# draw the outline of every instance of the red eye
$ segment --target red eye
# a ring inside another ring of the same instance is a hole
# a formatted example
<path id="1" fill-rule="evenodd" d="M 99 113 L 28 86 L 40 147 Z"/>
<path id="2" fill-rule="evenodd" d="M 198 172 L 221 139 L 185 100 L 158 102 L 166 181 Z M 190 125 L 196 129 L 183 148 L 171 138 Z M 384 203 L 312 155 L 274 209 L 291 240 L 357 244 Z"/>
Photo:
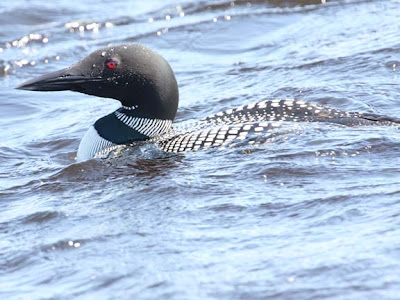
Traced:
<path id="1" fill-rule="evenodd" d="M 106 67 L 109 69 L 115 69 L 117 66 L 117 62 L 113 60 L 108 60 L 106 63 Z"/>

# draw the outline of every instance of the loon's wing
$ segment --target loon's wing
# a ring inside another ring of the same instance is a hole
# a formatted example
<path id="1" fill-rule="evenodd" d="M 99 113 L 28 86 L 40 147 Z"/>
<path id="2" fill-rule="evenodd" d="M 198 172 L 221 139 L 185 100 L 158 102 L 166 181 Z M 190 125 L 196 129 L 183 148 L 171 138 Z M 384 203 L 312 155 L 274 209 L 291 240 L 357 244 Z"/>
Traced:
<path id="1" fill-rule="evenodd" d="M 170 152 L 181 152 L 193 150 L 206 149 L 210 147 L 216 147 L 228 144 L 230 142 L 234 141 L 239 141 L 262 135 L 266 139 L 272 137 L 277 128 L 281 127 L 281 122 L 254 122 L 252 123 L 248 123 L 233 125 L 225 125 L 217 127 L 213 127 L 206 129 L 175 135 L 167 140 L 158 141 L 158 144 L 163 151 Z M 249 141 L 248 145 L 254 143 L 253 141 Z"/>
<path id="2" fill-rule="evenodd" d="M 233 109 L 226 110 L 213 115 L 209 116 L 202 120 L 203 123 L 215 125 L 230 125 L 251 122 L 278 121 L 307 122 L 326 122 L 350 126 L 371 125 L 391 125 L 395 126 L 400 124 L 400 119 L 392 118 L 373 114 L 353 112 L 347 112 L 327 107 L 307 103 L 303 101 L 289 100 L 269 100 L 251 104 Z"/>
<path id="3" fill-rule="evenodd" d="M 195 150 L 225 145 L 234 140 L 246 140 L 253 136 L 264 136 L 266 140 L 278 133 L 277 129 L 285 122 L 286 129 L 290 130 L 296 130 L 296 127 L 290 128 L 289 124 L 295 122 L 325 122 L 349 126 L 366 126 L 380 125 L 399 126 L 400 119 L 392 118 L 371 114 L 352 112 L 345 112 L 335 109 L 306 103 L 302 101 L 288 100 L 273 100 L 271 101 L 264 101 L 233 109 L 226 110 L 207 117 L 197 122 L 189 123 L 179 127 L 175 135 L 165 140 L 158 141 L 158 145 L 166 152 L 181 152 L 191 150 Z"/>

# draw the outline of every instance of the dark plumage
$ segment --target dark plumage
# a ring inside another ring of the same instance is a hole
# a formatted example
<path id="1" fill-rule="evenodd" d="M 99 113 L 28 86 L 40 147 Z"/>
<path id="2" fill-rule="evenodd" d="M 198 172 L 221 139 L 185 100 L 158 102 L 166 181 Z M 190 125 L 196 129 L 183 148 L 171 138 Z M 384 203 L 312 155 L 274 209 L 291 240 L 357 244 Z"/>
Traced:
<path id="1" fill-rule="evenodd" d="M 218 113 L 197 122 L 195 128 L 175 135 L 171 125 L 177 111 L 179 99 L 178 86 L 173 72 L 167 61 L 158 54 L 143 45 L 135 44 L 125 44 L 102 48 L 94 52 L 75 64 L 65 69 L 37 77 L 20 85 L 18 89 L 38 91 L 51 91 L 70 90 L 106 98 L 112 98 L 120 101 L 122 105 L 118 110 L 96 121 L 83 138 L 79 147 L 77 156 L 78 160 L 88 159 L 121 145 L 129 144 L 136 141 L 154 140 L 164 151 L 177 152 L 220 146 L 232 140 L 246 140 L 248 134 L 267 134 L 275 130 L 282 121 L 303 122 L 327 122 L 351 126 L 362 125 L 398 125 L 400 120 L 371 114 L 351 113 L 294 100 L 281 100 L 263 101 Z"/>

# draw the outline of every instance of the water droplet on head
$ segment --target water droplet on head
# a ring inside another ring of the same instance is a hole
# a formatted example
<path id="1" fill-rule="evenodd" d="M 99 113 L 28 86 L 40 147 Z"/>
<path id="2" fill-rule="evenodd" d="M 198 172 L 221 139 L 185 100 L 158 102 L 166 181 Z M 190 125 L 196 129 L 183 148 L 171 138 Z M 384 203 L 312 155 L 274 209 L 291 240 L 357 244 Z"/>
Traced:
<path id="1" fill-rule="evenodd" d="M 96 64 L 93 64 L 92 67 L 95 68 L 96 66 Z"/>
<path id="2" fill-rule="evenodd" d="M 103 57 L 106 55 L 106 51 L 103 51 L 101 54 L 102 58 Z"/>

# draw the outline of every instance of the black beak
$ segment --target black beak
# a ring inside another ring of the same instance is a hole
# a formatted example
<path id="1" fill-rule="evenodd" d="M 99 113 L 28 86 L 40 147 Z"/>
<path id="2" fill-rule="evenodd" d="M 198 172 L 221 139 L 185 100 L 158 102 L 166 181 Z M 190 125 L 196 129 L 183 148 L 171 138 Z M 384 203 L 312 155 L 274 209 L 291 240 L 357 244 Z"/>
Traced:
<path id="1" fill-rule="evenodd" d="M 84 84 L 97 81 L 101 81 L 101 77 L 92 77 L 81 75 L 75 75 L 71 74 L 70 67 L 62 70 L 42 75 L 27 81 L 16 87 L 16 89 L 24 90 L 37 91 L 58 91 L 67 90 L 76 91 L 80 91 Z"/>

